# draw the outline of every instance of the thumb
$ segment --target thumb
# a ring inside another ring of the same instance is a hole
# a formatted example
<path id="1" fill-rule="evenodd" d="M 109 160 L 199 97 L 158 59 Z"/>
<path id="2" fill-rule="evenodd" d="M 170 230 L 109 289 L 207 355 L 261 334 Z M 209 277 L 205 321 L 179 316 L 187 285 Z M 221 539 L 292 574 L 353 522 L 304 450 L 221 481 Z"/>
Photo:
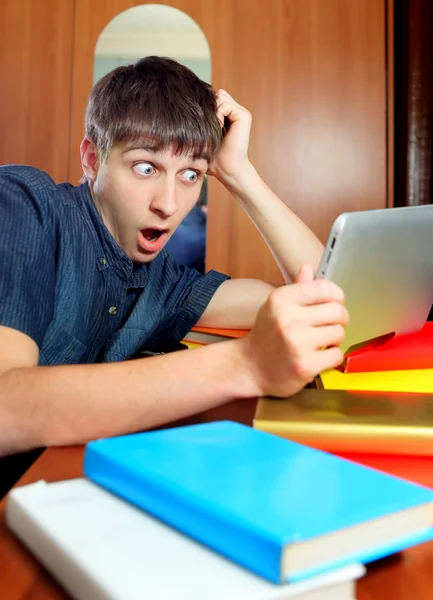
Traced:
<path id="1" fill-rule="evenodd" d="M 295 283 L 306 283 L 310 282 L 314 280 L 314 270 L 311 264 L 303 264 L 301 267 L 295 280 Z"/>

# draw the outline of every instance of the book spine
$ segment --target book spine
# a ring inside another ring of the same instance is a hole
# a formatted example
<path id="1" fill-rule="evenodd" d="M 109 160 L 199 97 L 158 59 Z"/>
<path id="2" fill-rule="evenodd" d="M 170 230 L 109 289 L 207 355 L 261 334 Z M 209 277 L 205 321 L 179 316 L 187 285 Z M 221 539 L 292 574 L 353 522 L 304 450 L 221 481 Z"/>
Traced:
<path id="1" fill-rule="evenodd" d="M 342 373 L 335 370 L 326 371 L 321 374 L 323 389 L 331 390 L 376 391 L 410 393 L 433 393 L 433 384 L 432 369 L 417 370 L 393 371 L 385 371 L 366 373 Z"/>
<path id="2" fill-rule="evenodd" d="M 279 422 L 255 419 L 253 428 L 302 444 L 327 452 L 333 453 L 338 452 L 354 454 L 371 454 L 421 456 L 433 456 L 433 431 L 431 427 L 421 427 L 390 425 L 379 425 L 352 423 L 345 424 L 328 422 L 319 423 L 309 422 L 299 424 L 288 422 Z"/>
<path id="3" fill-rule="evenodd" d="M 215 508 L 195 497 L 185 494 L 178 488 L 170 487 L 147 473 L 136 471 L 97 450 L 94 444 L 86 448 L 84 460 L 84 473 L 91 480 L 125 500 L 160 519 L 185 534 L 209 547 L 228 558 L 274 583 L 282 583 L 281 569 L 282 547 L 278 540 L 271 540 L 262 532 Z"/>

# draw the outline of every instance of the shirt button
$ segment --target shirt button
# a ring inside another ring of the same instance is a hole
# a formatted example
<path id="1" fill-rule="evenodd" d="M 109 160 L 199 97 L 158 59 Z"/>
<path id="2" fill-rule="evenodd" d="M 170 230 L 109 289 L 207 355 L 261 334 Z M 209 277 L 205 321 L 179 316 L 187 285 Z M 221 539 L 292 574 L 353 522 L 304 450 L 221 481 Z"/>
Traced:
<path id="1" fill-rule="evenodd" d="M 106 260 L 104 257 L 101 257 L 100 259 L 99 257 L 99 261 L 100 265 L 105 266 L 107 261 Z"/>
<path id="2" fill-rule="evenodd" d="M 109 312 L 110 316 L 115 316 L 117 313 L 117 307 L 113 306 L 112 306 L 109 308 Z"/>

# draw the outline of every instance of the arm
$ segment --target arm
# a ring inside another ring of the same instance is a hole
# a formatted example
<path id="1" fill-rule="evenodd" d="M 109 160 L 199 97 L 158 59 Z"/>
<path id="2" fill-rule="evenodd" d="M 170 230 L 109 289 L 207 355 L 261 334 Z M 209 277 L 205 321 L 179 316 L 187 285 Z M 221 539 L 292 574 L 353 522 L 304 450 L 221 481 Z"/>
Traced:
<path id="1" fill-rule="evenodd" d="M 227 329 L 250 329 L 252 328 L 260 308 L 275 288 L 272 284 L 260 280 L 252 279 L 230 279 L 222 283 L 215 293 L 198 322 L 197 325 L 205 327 L 213 327 Z"/>
<path id="2" fill-rule="evenodd" d="M 0 456 L 37 447 L 83 443 L 95 438 L 126 433 L 153 427 L 212 407 L 225 401 L 254 394 L 254 386 L 245 375 L 240 353 L 235 344 L 221 350 L 215 345 L 195 351 L 187 351 L 124 362 L 89 365 L 77 365 L 42 367 L 37 366 L 38 347 L 28 336 L 12 329 L 0 327 L 0 345 L 7 341 L 17 357 L 16 366 L 12 367 L 10 358 L 4 361 L 0 381 Z"/>
<path id="3" fill-rule="evenodd" d="M 314 272 L 318 268 L 323 251 L 323 245 L 313 233 L 268 187 L 261 178 L 251 163 L 247 163 L 244 168 L 236 177 L 224 182 L 226 186 L 254 223 L 269 247 L 282 273 L 285 283 L 294 281 L 302 265 L 309 262 L 314 268 Z"/>
<path id="4" fill-rule="evenodd" d="M 216 176 L 232 194 L 255 224 L 271 250 L 282 273 L 286 283 L 311 281 L 318 267 L 323 251 L 323 245 L 313 233 L 267 186 L 260 177 L 248 159 L 248 147 L 252 116 L 222 89 L 217 94 L 218 117 L 222 126 L 228 122 L 229 128 L 209 170 L 210 174 Z M 217 291 L 198 323 L 201 326 L 251 329 L 259 310 L 276 286 L 263 281 L 252 279 L 237 279 L 224 282 Z"/>
<path id="5" fill-rule="evenodd" d="M 223 89 L 217 93 L 218 116 L 222 124 L 228 121 L 229 127 L 209 172 L 217 177 L 225 187 L 229 190 L 257 227 L 273 254 L 287 284 L 295 280 L 302 265 L 308 263 L 312 265 L 314 270 L 317 270 L 324 247 L 314 234 L 266 185 L 248 159 L 248 148 L 251 123 L 251 114 L 237 103 Z"/>
<path id="6" fill-rule="evenodd" d="M 301 389 L 319 373 L 340 363 L 343 355 L 336 346 L 341 342 L 347 315 L 343 306 L 343 294 L 339 288 L 327 281 L 314 281 L 297 285 L 278 288 L 268 298 L 260 310 L 253 331 L 244 338 L 189 351 L 119 363 L 41 367 L 37 366 L 38 350 L 34 341 L 25 334 L 7 327 L 0 328 L 0 455 L 22 451 L 35 447 L 81 443 L 103 436 L 117 435 L 149 428 L 208 409 L 231 400 L 263 395 L 288 396 Z"/>

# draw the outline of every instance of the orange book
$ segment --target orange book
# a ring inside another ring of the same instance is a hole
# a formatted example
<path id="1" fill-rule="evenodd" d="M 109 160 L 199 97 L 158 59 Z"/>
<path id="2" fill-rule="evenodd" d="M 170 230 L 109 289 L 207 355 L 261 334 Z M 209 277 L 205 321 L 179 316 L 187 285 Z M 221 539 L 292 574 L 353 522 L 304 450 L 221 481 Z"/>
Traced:
<path id="1" fill-rule="evenodd" d="M 249 333 L 249 330 L 231 329 L 225 329 L 205 327 L 196 326 L 185 336 L 184 341 L 186 342 L 200 344 L 204 345 L 212 343 L 226 341 L 230 339 L 243 337 Z"/>

